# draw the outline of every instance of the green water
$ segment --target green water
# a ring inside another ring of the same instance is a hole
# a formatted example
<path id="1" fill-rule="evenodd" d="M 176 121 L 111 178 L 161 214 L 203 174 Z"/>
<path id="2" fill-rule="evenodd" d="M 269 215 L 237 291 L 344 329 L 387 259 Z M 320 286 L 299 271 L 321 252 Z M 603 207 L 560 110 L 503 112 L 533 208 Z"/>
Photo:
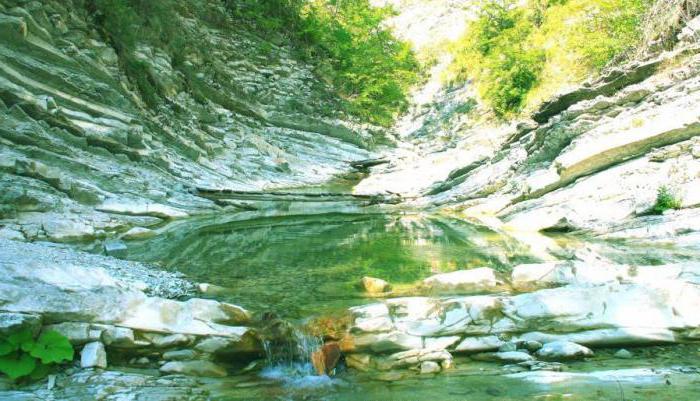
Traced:
<path id="1" fill-rule="evenodd" d="M 398 287 L 408 285 L 436 273 L 485 266 L 507 271 L 513 264 L 534 261 L 523 244 L 459 220 L 417 215 L 354 215 L 330 214 L 313 216 L 264 218 L 244 221 L 227 221 L 227 216 L 191 220 L 151 240 L 129 244 L 130 258 L 161 264 L 165 269 L 181 271 L 194 281 L 209 283 L 228 288 L 216 297 L 236 303 L 255 311 L 273 311 L 286 318 L 301 318 L 366 302 L 365 296 L 358 284 L 363 276 L 379 277 Z"/>
<path id="2" fill-rule="evenodd" d="M 335 214 L 259 218 L 243 220 L 236 214 L 193 218 L 174 223 L 153 239 L 129 243 L 130 258 L 159 264 L 166 269 L 183 272 L 189 279 L 225 287 L 214 298 L 242 305 L 255 312 L 272 311 L 283 317 L 294 320 L 342 311 L 351 306 L 374 301 L 366 296 L 357 283 L 366 275 L 385 279 L 399 289 L 409 288 L 418 281 L 435 273 L 486 266 L 505 271 L 516 264 L 537 261 L 530 247 L 509 236 L 451 218 L 417 214 Z M 332 379 L 312 375 L 310 366 L 288 368 L 268 363 L 263 370 L 219 379 L 202 379 L 202 385 L 211 391 L 213 400 L 326 400 L 330 401 L 383 400 L 514 401 L 518 400 L 633 401 L 700 401 L 700 354 L 697 344 L 681 346 L 632 349 L 634 359 L 622 360 L 612 357 L 615 350 L 596 350 L 596 356 L 586 362 L 570 362 L 565 372 L 529 372 L 508 375 L 501 364 L 478 362 L 456 354 L 455 369 L 436 375 L 423 376 L 412 371 L 362 373 L 343 369 Z M 685 260 L 694 254 L 672 249 L 652 249 L 632 244 L 598 244 L 608 256 L 619 262 L 630 260 L 653 264 L 658 260 Z M 580 246 L 581 239 L 564 236 L 557 239 L 563 245 Z M 677 370 L 678 366 L 691 367 L 690 371 Z"/>

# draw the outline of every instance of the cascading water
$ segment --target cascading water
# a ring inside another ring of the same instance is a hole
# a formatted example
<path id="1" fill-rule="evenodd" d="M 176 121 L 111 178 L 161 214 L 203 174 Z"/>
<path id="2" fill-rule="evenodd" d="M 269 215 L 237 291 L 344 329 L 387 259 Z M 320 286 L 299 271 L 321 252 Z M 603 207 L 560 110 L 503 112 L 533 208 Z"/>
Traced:
<path id="1" fill-rule="evenodd" d="M 261 371 L 260 376 L 266 379 L 280 381 L 289 386 L 297 388 L 322 387 L 340 383 L 339 379 L 333 379 L 325 375 L 317 375 L 312 363 L 312 354 L 323 346 L 323 340 L 319 337 L 306 334 L 296 328 L 290 327 L 291 336 L 283 341 L 266 340 L 263 344 L 266 356 L 266 367 Z"/>

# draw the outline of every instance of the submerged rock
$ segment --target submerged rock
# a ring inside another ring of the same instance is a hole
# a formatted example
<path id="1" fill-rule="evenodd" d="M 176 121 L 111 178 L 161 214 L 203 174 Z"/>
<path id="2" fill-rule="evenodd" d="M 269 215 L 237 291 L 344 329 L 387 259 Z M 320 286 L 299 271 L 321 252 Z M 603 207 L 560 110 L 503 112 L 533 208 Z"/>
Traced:
<path id="1" fill-rule="evenodd" d="M 581 345 L 572 342 L 560 341 L 545 343 L 541 349 L 536 353 L 537 357 L 547 360 L 560 360 L 581 359 L 586 357 L 593 356 L 593 351 Z"/>
<path id="2" fill-rule="evenodd" d="M 125 243 L 121 241 L 115 240 L 104 241 L 106 242 L 103 244 L 105 254 L 108 256 L 125 259 L 128 255 L 128 249 Z"/>
<path id="3" fill-rule="evenodd" d="M 362 278 L 361 283 L 365 291 L 369 294 L 379 294 L 387 292 L 391 290 L 391 285 L 384 280 L 367 276 Z"/>
<path id="4" fill-rule="evenodd" d="M 226 369 L 221 366 L 209 361 L 199 360 L 194 361 L 171 361 L 166 363 L 160 367 L 160 371 L 164 373 L 175 373 L 195 376 L 212 377 L 224 377 L 228 375 Z"/>
<path id="5" fill-rule="evenodd" d="M 156 232 L 150 229 L 142 227 L 133 227 L 123 234 L 122 234 L 120 238 L 126 240 L 137 240 L 150 238 L 155 236 Z"/>
<path id="6" fill-rule="evenodd" d="M 614 357 L 621 359 L 629 359 L 633 358 L 633 354 L 629 351 L 625 349 L 621 349 L 617 351 L 616 351 L 614 355 Z"/>
<path id="7" fill-rule="evenodd" d="M 498 289 L 503 283 L 497 279 L 494 270 L 486 267 L 464 270 L 447 273 L 438 274 L 430 277 L 423 280 L 422 285 L 432 290 L 459 291 L 488 291 Z"/>

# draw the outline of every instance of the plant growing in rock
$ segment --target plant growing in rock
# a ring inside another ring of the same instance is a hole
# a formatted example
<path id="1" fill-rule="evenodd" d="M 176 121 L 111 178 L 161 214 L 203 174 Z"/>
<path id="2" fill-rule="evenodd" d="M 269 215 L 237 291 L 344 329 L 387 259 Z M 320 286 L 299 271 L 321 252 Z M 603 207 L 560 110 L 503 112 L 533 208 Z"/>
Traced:
<path id="1" fill-rule="evenodd" d="M 680 209 L 682 205 L 682 201 L 666 186 L 660 186 L 657 192 L 657 196 L 655 204 L 652 208 L 652 212 L 656 214 L 662 214 L 664 211 L 672 209 Z"/>
<path id="2" fill-rule="evenodd" d="M 72 346 L 66 337 L 55 331 L 47 331 L 36 337 L 28 328 L 0 339 L 0 372 L 6 375 L 13 380 L 27 378 L 36 380 L 45 376 L 49 371 L 52 365 L 73 359 L 74 351 Z"/>

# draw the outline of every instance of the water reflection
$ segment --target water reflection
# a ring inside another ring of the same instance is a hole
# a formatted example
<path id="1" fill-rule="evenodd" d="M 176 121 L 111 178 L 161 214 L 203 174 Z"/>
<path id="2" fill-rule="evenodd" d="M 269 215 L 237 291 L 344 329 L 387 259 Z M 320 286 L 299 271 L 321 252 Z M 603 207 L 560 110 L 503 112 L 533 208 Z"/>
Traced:
<path id="1" fill-rule="evenodd" d="M 435 273 L 484 266 L 504 270 L 517 263 L 532 261 L 527 248 L 519 242 L 460 220 L 418 215 L 355 215 L 331 214 L 327 215 L 265 218 L 245 221 L 226 221 L 226 217 L 193 220 L 151 240 L 130 244 L 130 257 L 140 260 L 160 263 L 166 268 L 182 271 L 191 279 L 231 288 L 224 296 L 229 300 L 256 311 L 273 310 L 284 317 L 302 317 L 363 302 L 362 292 L 357 285 L 361 277 L 367 275 L 384 279 L 394 284 L 411 283 Z"/>

